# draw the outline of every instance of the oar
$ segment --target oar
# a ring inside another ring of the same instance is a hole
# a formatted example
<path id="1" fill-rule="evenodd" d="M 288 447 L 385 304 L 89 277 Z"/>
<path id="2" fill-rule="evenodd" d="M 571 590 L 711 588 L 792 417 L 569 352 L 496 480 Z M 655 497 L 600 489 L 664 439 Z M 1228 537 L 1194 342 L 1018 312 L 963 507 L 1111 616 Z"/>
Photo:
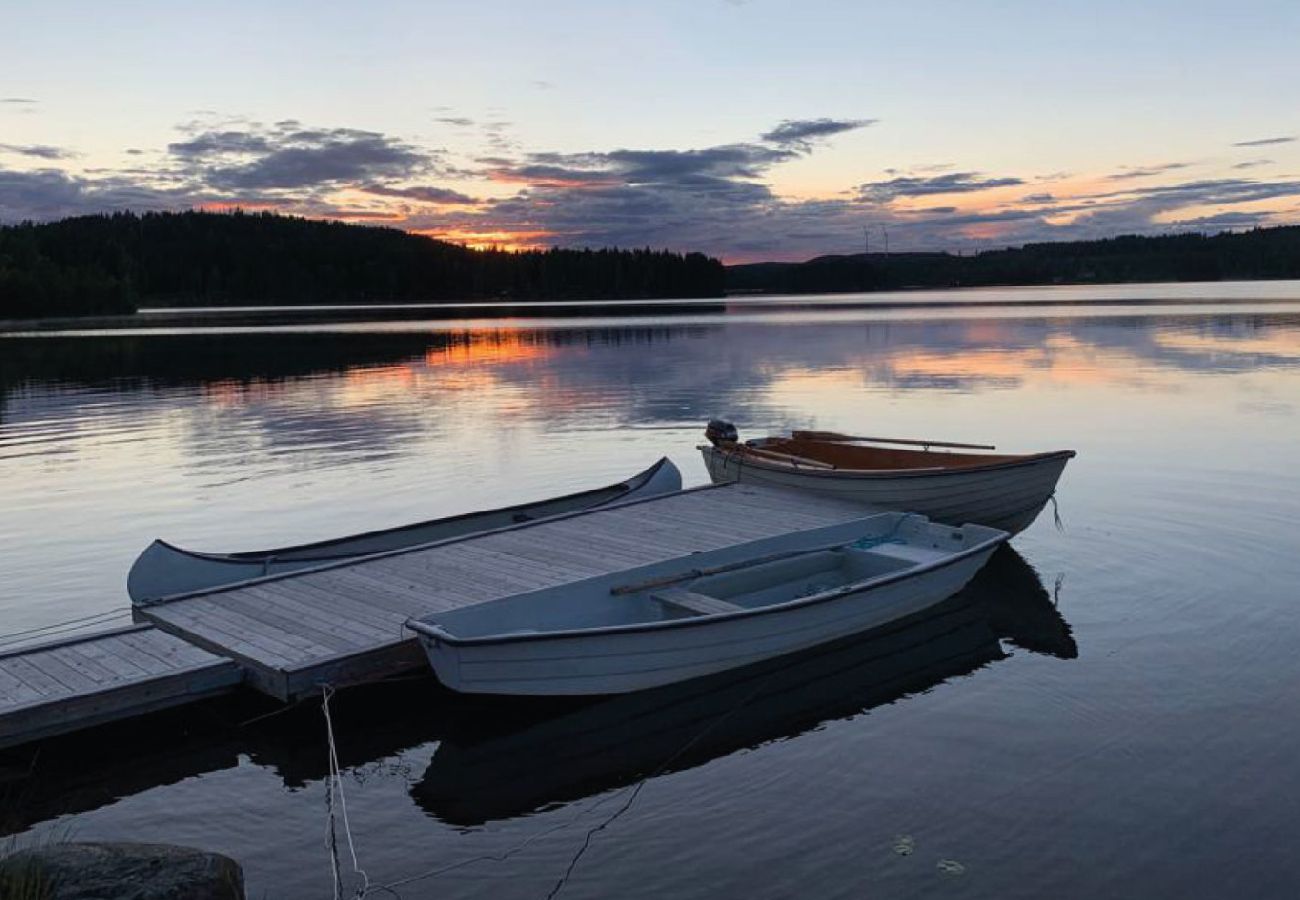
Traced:
<path id="1" fill-rule="evenodd" d="M 937 447 L 962 449 L 996 450 L 994 445 L 909 439 L 898 439 L 878 437 L 852 436 L 833 432 L 819 431 L 792 431 L 792 439 L 817 440 L 831 442 L 864 442 L 885 443 L 928 447 Z"/>
<path id="2" fill-rule="evenodd" d="M 796 465 L 804 465 L 824 469 L 835 469 L 834 465 L 822 461 L 783 452 L 764 449 L 747 445 L 735 444 L 735 452 L 750 453 L 778 460 L 790 462 Z"/>

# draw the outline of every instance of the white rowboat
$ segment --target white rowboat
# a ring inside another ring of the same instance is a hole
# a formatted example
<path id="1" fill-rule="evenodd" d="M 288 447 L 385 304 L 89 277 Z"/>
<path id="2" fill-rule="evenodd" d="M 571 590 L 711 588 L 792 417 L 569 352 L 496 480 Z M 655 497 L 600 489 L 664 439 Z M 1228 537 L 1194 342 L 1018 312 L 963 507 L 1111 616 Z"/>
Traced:
<path id="1" fill-rule="evenodd" d="M 442 684 L 464 693 L 519 695 L 593 695 L 623 693 L 678 682 L 774 658 L 874 628 L 928 608 L 961 589 L 1009 534 L 979 525 L 943 526 L 916 515 L 885 513 L 845 523 L 750 542 L 547 589 L 533 591 L 406 622 L 417 633 Z"/>
<path id="2" fill-rule="evenodd" d="M 245 580 L 300 570 L 346 559 L 470 535 L 533 520 L 681 490 L 681 473 L 666 456 L 644 471 L 618 484 L 524 504 L 426 521 L 339 538 L 277 549 L 229 553 L 206 553 L 187 550 L 157 539 L 133 562 L 126 585 L 132 601 L 137 604 L 168 596 L 219 587 Z"/>
<path id="3" fill-rule="evenodd" d="M 709 475 L 715 483 L 736 481 L 812 491 L 866 504 L 876 509 L 918 512 L 939 522 L 980 524 L 1017 534 L 1031 524 L 1054 493 L 1058 479 L 1075 452 L 1068 450 L 1022 455 L 933 451 L 929 446 L 946 446 L 935 442 L 922 450 L 865 446 L 846 436 L 817 432 L 794 432 L 791 437 L 775 437 L 744 442 L 715 438 L 711 445 L 700 446 Z"/>

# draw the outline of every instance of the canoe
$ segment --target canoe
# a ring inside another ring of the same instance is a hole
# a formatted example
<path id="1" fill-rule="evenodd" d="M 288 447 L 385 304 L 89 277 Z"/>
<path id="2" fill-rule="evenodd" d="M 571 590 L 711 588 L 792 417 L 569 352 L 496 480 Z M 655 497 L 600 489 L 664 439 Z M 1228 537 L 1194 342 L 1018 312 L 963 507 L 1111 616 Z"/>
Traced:
<path id="1" fill-rule="evenodd" d="M 649 772 L 664 774 L 692 768 L 736 751 L 787 738 L 930 689 L 943 682 L 1009 657 L 1000 639 L 1022 646 L 1021 631 L 1038 632 L 1044 619 L 1055 617 L 1062 632 L 1070 631 L 1031 566 L 1008 544 L 1002 546 L 963 590 L 931 608 L 876 629 L 782 658 L 661 688 L 587 701 L 555 701 L 559 707 L 530 698 L 513 701 L 493 700 L 492 710 L 446 718 L 455 724 L 438 733 L 438 745 L 421 780 L 411 787 L 411 796 L 427 813 L 450 825 L 470 827 L 527 814 L 637 782 Z M 1037 650 L 1068 660 L 1078 653 L 1068 636 L 1064 645 Z"/>
<path id="2" fill-rule="evenodd" d="M 716 483 L 737 481 L 808 490 L 856 501 L 878 509 L 918 512 L 934 520 L 950 524 L 975 523 L 1018 534 L 1030 525 L 1048 502 L 1068 461 L 1077 454 L 1071 450 L 1018 455 L 934 450 L 938 446 L 974 446 L 905 441 L 925 446 L 921 449 L 872 446 L 828 432 L 793 432 L 790 437 L 774 437 L 738 442 L 734 430 L 720 435 L 715 427 L 707 433 L 712 443 L 699 447 L 712 480 Z"/>
<path id="3" fill-rule="evenodd" d="M 128 575 L 127 586 L 132 602 L 139 603 L 172 595 L 214 588 L 253 578 L 289 572 L 360 556 L 401 549 L 497 529 L 523 522 L 681 490 L 681 473 L 666 456 L 649 468 L 624 481 L 608 486 L 524 504 L 421 522 L 339 538 L 275 549 L 229 553 L 207 553 L 187 550 L 157 539 L 135 560 Z"/>
<path id="4" fill-rule="evenodd" d="M 418 636 L 441 683 L 462 693 L 521 695 L 598 695 L 630 692 L 683 681 L 779 657 L 867 630 L 928 608 L 961 589 L 1009 534 L 979 525 L 941 526 L 915 514 L 884 513 L 835 525 L 780 535 L 410 620 L 405 624 Z"/>

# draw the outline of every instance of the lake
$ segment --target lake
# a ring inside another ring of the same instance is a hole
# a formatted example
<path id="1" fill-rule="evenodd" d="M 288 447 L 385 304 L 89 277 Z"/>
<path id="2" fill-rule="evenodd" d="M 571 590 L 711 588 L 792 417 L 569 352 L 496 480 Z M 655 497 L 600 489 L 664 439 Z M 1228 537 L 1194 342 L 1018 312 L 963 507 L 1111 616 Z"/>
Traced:
<path id="1" fill-rule="evenodd" d="M 404 898 L 787 897 L 1295 896 L 1300 884 L 1294 838 L 1300 806 L 1300 624 L 1295 609 L 1300 573 L 1300 282 L 1259 285 L 1169 285 L 961 292 L 876 309 L 873 295 L 734 300 L 722 308 L 525 318 L 456 318 L 157 327 L 0 336 L 0 635 L 0 649 L 59 622 L 125 622 L 125 573 L 137 552 L 159 535 L 193 549 L 238 550 L 300 542 L 612 483 L 669 454 L 691 485 L 707 481 L 697 447 L 707 418 L 725 416 L 748 438 L 798 427 L 998 444 L 1000 452 L 1077 449 L 1058 490 L 1060 529 L 1049 509 L 961 594 L 919 619 L 770 666 L 640 695 L 576 703 L 464 700 L 421 678 L 338 693 L 332 705 L 348 815 L 360 868 Z M 0 756 L 0 833 L 21 844 L 68 838 L 173 841 L 228 853 L 244 864 L 250 897 L 328 897 L 333 889 L 326 835 L 327 742 L 318 702 L 283 711 L 256 697 L 231 697 Z M 344 880 L 359 883 L 341 832 Z"/>

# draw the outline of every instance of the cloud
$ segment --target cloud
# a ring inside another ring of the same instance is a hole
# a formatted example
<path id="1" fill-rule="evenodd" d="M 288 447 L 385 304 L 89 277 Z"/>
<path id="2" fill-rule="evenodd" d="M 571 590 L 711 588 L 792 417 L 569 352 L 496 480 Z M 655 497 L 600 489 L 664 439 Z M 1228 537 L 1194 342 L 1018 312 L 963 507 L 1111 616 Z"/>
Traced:
<path id="1" fill-rule="evenodd" d="M 864 183 L 856 187 L 859 200 L 877 203 L 888 203 L 898 198 L 976 192 L 1004 186 L 1014 186 L 1024 184 L 1023 180 L 1017 177 L 986 178 L 976 172 L 953 172 L 929 177 L 903 176 L 884 181 Z"/>
<path id="2" fill-rule="evenodd" d="M 168 151 L 176 156 L 188 159 L 200 159 L 220 156 L 250 154 L 261 154 L 271 152 L 272 145 L 266 136 L 244 131 L 228 131 L 204 131 L 188 141 L 178 142 L 168 144 Z"/>
<path id="3" fill-rule="evenodd" d="M 89 179 L 52 169 L 22 171 L 0 168 L 0 221 L 47 220 L 119 209 L 154 210 L 183 208 L 192 205 L 192 198 L 184 193 L 153 187 L 130 178 L 120 177 Z"/>
<path id="4" fill-rule="evenodd" d="M 469 127 L 475 124 L 473 119 L 465 117 L 459 117 L 445 116 L 436 118 L 435 119 L 436 122 L 450 125 L 458 127 Z"/>
<path id="5" fill-rule="evenodd" d="M 1145 167 L 1122 167 L 1122 171 L 1107 176 L 1109 180 L 1125 180 L 1151 177 L 1166 172 L 1186 168 L 1191 164 L 1184 162 L 1172 162 L 1163 164 Z"/>
<path id="6" fill-rule="evenodd" d="M 877 119 L 839 120 L 824 118 L 800 120 L 785 120 L 769 131 L 760 136 L 763 141 L 783 146 L 793 145 L 806 148 L 809 142 L 866 127 L 876 123 Z"/>
<path id="7" fill-rule="evenodd" d="M 1240 228 L 1252 228 L 1268 222 L 1271 212 L 1267 211 L 1257 212 L 1228 212 L 1207 216 L 1175 220 L 1170 224 L 1180 230 L 1206 231 L 1219 231 Z"/>
<path id="8" fill-rule="evenodd" d="M 374 184 L 361 187 L 364 192 L 378 196 L 410 199 L 426 203 L 454 205 L 471 205 L 479 203 L 479 199 L 453 190 L 430 186 L 396 187 Z"/>
<path id="9" fill-rule="evenodd" d="M 7 97 L 5 98 L 0 98 L 0 104 L 19 105 L 30 105 L 37 104 L 37 100 L 29 98 L 17 97 Z"/>
<path id="10" fill-rule="evenodd" d="M 830 253 L 860 252 L 863 221 L 889 228 L 891 251 L 965 249 L 1186 228 L 1209 230 L 1280 222 L 1295 217 L 1300 181 L 1229 176 L 1150 184 L 1141 178 L 1163 172 L 1172 181 L 1185 163 L 1127 167 L 1102 180 L 1070 181 L 1066 175 L 1018 176 L 915 166 L 821 199 L 782 198 L 773 186 L 776 168 L 815 153 L 827 139 L 868 125 L 871 120 L 788 119 L 751 138 L 695 148 L 625 147 L 560 152 L 520 148 L 497 111 L 484 120 L 461 118 L 448 109 L 443 123 L 473 128 L 478 147 L 456 158 L 393 135 L 344 127 L 313 127 L 292 119 L 267 124 L 206 114 L 186 125 L 162 155 L 150 148 L 124 168 L 72 171 L 55 168 L 65 157 L 41 156 L 52 167 L 31 172 L 0 168 L 0 220 L 41 219 L 118 209 L 263 208 L 312 217 L 375 221 L 454 239 L 583 246 L 652 246 L 714 253 L 732 261 L 804 258 Z M 1023 196 L 992 190 L 1029 184 Z M 485 182 L 496 182 L 496 190 L 479 190 Z"/>
<path id="11" fill-rule="evenodd" d="M 1298 139 L 1294 136 L 1277 136 L 1268 138 L 1236 142 L 1231 145 L 1235 147 L 1251 147 L 1282 144 L 1294 142 Z"/>
<path id="12" fill-rule="evenodd" d="M 547 91 L 556 89 L 557 86 L 551 81 L 537 79 L 539 80 L 532 80 L 530 83 L 535 89 Z"/>
<path id="13" fill-rule="evenodd" d="M 1274 161 L 1270 159 L 1258 159 L 1241 162 L 1233 165 L 1232 168 L 1239 170 L 1253 168 L 1272 164 Z"/>
<path id="14" fill-rule="evenodd" d="M 57 147 L 46 145 L 17 145 L 0 143 L 0 152 L 3 152 L 48 160 L 63 160 L 75 158 L 78 154 L 72 151 Z"/>
<path id="15" fill-rule="evenodd" d="M 309 128 L 292 119 L 267 127 L 255 124 L 247 128 L 201 131 L 187 140 L 170 144 L 168 149 L 195 183 L 217 191 L 231 192 L 317 188 L 389 178 L 402 178 L 425 173 L 432 167 L 433 155 L 401 140 L 376 132 L 347 128 Z"/>

